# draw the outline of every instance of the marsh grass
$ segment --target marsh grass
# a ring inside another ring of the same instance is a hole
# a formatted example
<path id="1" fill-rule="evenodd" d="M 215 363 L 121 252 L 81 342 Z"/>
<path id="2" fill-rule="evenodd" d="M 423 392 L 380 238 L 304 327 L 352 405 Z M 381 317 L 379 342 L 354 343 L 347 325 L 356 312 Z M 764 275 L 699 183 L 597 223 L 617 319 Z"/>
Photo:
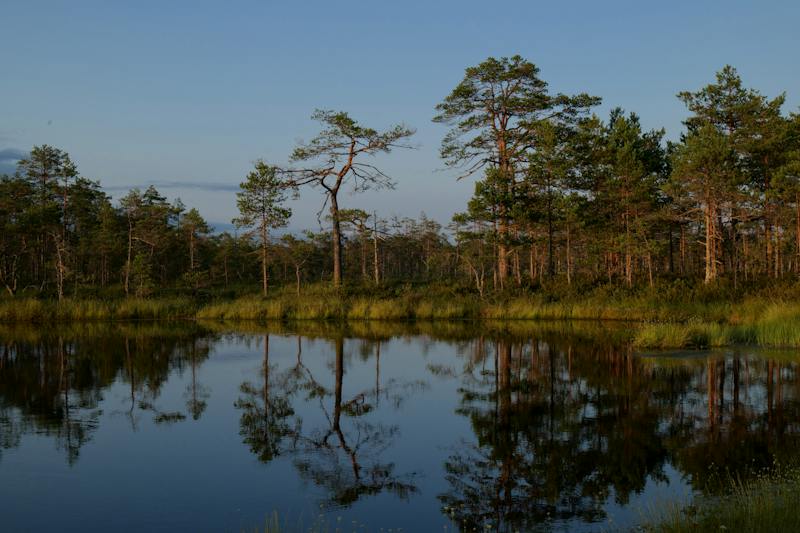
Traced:
<path id="1" fill-rule="evenodd" d="M 732 309 L 729 316 L 724 322 L 711 322 L 695 319 L 685 322 L 651 323 L 643 325 L 636 330 L 633 340 L 633 345 L 638 348 L 653 348 L 657 349 L 676 348 L 700 348 L 717 347 L 741 344 L 771 347 L 800 347 L 800 303 L 749 300 Z"/>
<path id="2" fill-rule="evenodd" d="M 800 347 L 800 304 L 794 303 L 799 289 L 747 294 L 733 294 L 726 290 L 670 285 L 662 289 L 621 291 L 603 287 L 559 293 L 545 290 L 495 294 L 486 298 L 445 285 L 417 286 L 406 285 L 336 289 L 318 283 L 305 287 L 300 296 L 288 288 L 276 288 L 267 298 L 256 295 L 241 296 L 234 299 L 223 295 L 204 303 L 188 296 L 153 298 L 68 299 L 62 302 L 30 298 L 0 298 L 0 323 L 93 321 L 142 319 L 267 320 L 395 321 L 400 320 L 555 320 L 629 321 L 630 336 L 636 349 L 707 348 L 743 344 L 777 347 Z"/>
<path id="3" fill-rule="evenodd" d="M 32 322 L 36 323 L 53 322 L 153 319 L 173 319 L 194 317 L 198 306 L 188 298 L 168 299 L 145 299 L 135 298 L 104 301 L 98 300 L 78 300 L 68 299 L 60 301 L 25 298 L 23 299 L 8 299 L 0 300 L 0 322 L 11 323 Z"/>
<path id="4" fill-rule="evenodd" d="M 654 512 L 646 524 L 639 527 L 638 531 L 665 533 L 738 531 L 758 533 L 800 531 L 800 515 L 797 511 L 797 506 L 800 501 L 800 469 L 796 468 L 778 468 L 773 471 L 764 473 L 749 481 L 734 479 L 729 480 L 730 489 L 720 496 L 700 496 L 688 506 L 668 505 Z"/>

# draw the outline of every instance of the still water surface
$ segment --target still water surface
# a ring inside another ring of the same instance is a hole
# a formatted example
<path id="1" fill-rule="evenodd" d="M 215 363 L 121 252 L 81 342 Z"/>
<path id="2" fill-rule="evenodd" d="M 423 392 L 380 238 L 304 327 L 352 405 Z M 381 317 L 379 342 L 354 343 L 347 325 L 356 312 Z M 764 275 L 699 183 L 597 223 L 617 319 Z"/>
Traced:
<path id="1" fill-rule="evenodd" d="M 605 324 L 508 324 L 355 324 L 346 327 L 315 323 L 288 325 L 147 323 L 0 329 L 0 529 L 4 531 L 250 531 L 275 512 L 290 528 L 319 521 L 342 530 L 449 531 L 462 529 L 592 531 L 635 525 L 654 506 L 712 490 L 722 469 L 745 475 L 793 455 L 800 432 L 800 380 L 797 353 L 737 349 L 711 354 L 641 355 L 628 349 L 619 331 Z"/>

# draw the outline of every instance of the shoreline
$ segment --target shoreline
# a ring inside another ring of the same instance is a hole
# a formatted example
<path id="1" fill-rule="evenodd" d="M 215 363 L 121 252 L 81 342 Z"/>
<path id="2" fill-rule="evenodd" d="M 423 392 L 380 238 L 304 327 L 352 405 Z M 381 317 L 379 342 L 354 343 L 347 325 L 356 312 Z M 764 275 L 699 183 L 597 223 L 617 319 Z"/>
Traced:
<path id="1" fill-rule="evenodd" d="M 44 300 L 29 298 L 0 299 L 0 324 L 40 324 L 147 320 L 249 321 L 307 321 L 348 322 L 371 321 L 398 322 L 431 321 L 472 322 L 505 321 L 553 321 L 604 322 L 630 325 L 630 343 L 634 349 L 702 349 L 737 345 L 792 348 L 800 347 L 800 304 L 763 297 L 749 297 L 739 301 L 714 301 L 682 305 L 676 302 L 632 298 L 601 301 L 595 299 L 552 301 L 544 302 L 531 297 L 517 296 L 490 301 L 471 296 L 422 296 L 418 292 L 389 297 L 369 297 L 332 294 L 312 294 L 300 297 L 284 293 L 268 297 L 248 296 L 207 301 L 185 297 L 170 298 L 86 299 Z"/>

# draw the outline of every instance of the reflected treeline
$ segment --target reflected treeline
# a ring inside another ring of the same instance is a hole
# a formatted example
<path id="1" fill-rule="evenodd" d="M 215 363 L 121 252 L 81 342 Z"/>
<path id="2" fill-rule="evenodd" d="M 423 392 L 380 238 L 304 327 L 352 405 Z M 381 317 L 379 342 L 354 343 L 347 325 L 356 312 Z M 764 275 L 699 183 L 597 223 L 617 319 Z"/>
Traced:
<path id="1" fill-rule="evenodd" d="M 787 462 L 800 442 L 800 379 L 796 354 L 741 349 L 699 356 L 642 356 L 629 351 L 623 326 L 587 323 L 392 322 L 240 324 L 202 323 L 121 323 L 47 328 L 0 327 L 0 450 L 19 446 L 27 433 L 51 437 L 71 465 L 99 425 L 102 400 L 111 388 L 125 397 L 112 415 L 127 418 L 134 432 L 143 420 L 164 424 L 202 418 L 212 392 L 201 382 L 199 370 L 217 342 L 239 343 L 257 351 L 262 359 L 259 369 L 243 380 L 235 404 L 243 443 L 264 464 L 279 458 L 290 461 L 300 478 L 322 489 L 327 507 L 346 506 L 370 495 L 389 494 L 402 499 L 421 491 L 425 472 L 415 471 L 416 464 L 400 464 L 404 437 L 398 411 L 406 400 L 433 387 L 446 386 L 457 391 L 455 415 L 470 420 L 470 434 L 452 434 L 444 463 L 447 488 L 438 495 L 444 513 L 463 529 L 535 530 L 572 520 L 602 522 L 609 500 L 624 505 L 653 481 L 667 480 L 672 467 L 696 490 L 714 492 L 719 472 L 745 476 L 778 462 Z M 422 375 L 392 376 L 382 369 L 388 344 L 409 347 L 403 358 L 434 357 L 421 361 Z M 177 375 L 183 402 L 165 409 L 161 393 Z M 280 354 L 275 352 L 275 337 L 282 337 Z"/>
<path id="2" fill-rule="evenodd" d="M 720 472 L 744 477 L 791 456 L 800 436 L 797 364 L 793 359 L 776 360 L 737 351 L 700 358 L 643 358 L 622 347 L 596 339 L 588 343 L 576 338 L 547 333 L 522 339 L 511 336 L 476 339 L 464 353 L 462 369 L 437 369 L 437 373 L 461 380 L 459 413 L 470 419 L 475 437 L 456 444 L 445 465 L 449 490 L 439 496 L 444 511 L 464 530 L 482 529 L 489 524 L 500 531 L 548 529 L 554 521 L 577 520 L 592 522 L 605 519 L 604 506 L 610 498 L 623 505 L 650 480 L 666 480 L 665 467 L 671 463 L 697 490 L 714 491 Z"/>
<path id="3" fill-rule="evenodd" d="M 100 403 L 106 390 L 114 383 L 124 383 L 130 398 L 129 407 L 119 414 L 127 416 L 134 431 L 143 415 L 151 416 L 156 423 L 169 423 L 182 420 L 189 416 L 196 418 L 203 412 L 208 392 L 197 379 L 196 369 L 208 356 L 215 336 L 193 324 L 178 325 L 119 323 L 82 326 L 60 326 L 51 328 L 13 327 L 0 327 L 0 445 L 4 449 L 17 446 L 25 434 L 35 434 L 53 437 L 58 447 L 64 451 L 68 463 L 72 464 L 78 459 L 81 447 L 90 440 L 99 422 Z M 186 392 L 186 412 L 160 410 L 158 400 L 162 387 L 174 371 L 182 374 L 185 370 L 191 371 L 190 382 Z"/>
<path id="4" fill-rule="evenodd" d="M 303 339 L 298 336 L 295 360 L 291 365 L 279 371 L 270 361 L 269 334 L 264 334 L 262 342 L 264 357 L 261 382 L 257 385 L 246 381 L 241 388 L 242 396 L 235 405 L 241 411 L 240 422 L 243 439 L 262 462 L 268 462 L 280 455 L 290 455 L 300 477 L 325 489 L 327 497 L 324 503 L 329 506 L 347 506 L 367 495 L 390 493 L 404 499 L 416 491 L 413 472 L 398 473 L 394 463 L 384 458 L 384 452 L 400 438 L 398 425 L 383 423 L 375 412 L 382 400 L 391 407 L 398 407 L 406 395 L 425 387 L 423 382 L 401 382 L 391 379 L 382 381 L 380 374 L 380 340 L 360 341 L 356 356 L 359 364 L 368 364 L 370 358 L 375 366 L 375 383 L 365 389 L 353 388 L 345 380 L 346 369 L 354 355 L 345 351 L 345 338 L 341 330 L 330 340 L 330 359 L 325 375 L 319 375 L 303 362 Z M 303 405 L 302 410 L 293 408 L 294 403 Z M 313 422 L 305 422 L 301 412 Z"/>
<path id="5" fill-rule="evenodd" d="M 428 338 L 433 341 L 471 342 L 478 336 L 488 337 L 509 336 L 516 338 L 527 338 L 544 335 L 559 335 L 587 341 L 599 339 L 616 344 L 623 344 L 630 340 L 630 328 L 623 322 L 582 321 L 470 320 L 395 321 L 367 320 L 347 322 L 316 320 L 262 322 L 252 321 L 228 322 L 224 321 L 202 320 L 198 324 L 213 332 L 246 338 L 265 333 L 284 335 L 299 335 L 307 339 L 318 339 L 329 340 L 339 336 L 367 341 L 384 341 L 394 338 L 412 339 L 417 346 Z"/>

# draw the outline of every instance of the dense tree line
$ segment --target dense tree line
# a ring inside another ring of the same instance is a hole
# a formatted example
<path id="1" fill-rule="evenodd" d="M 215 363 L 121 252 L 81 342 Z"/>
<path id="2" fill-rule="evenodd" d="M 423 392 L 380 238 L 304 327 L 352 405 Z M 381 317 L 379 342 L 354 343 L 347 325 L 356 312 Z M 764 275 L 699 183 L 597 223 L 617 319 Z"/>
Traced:
<path id="1" fill-rule="evenodd" d="M 466 70 L 464 78 L 438 106 L 435 120 L 451 127 L 441 146 L 442 159 L 463 177 L 476 176 L 475 191 L 464 212 L 456 214 L 446 228 L 429 218 L 403 219 L 339 205 L 339 191 L 394 187 L 395 182 L 369 157 L 404 147 L 415 131 L 401 124 L 381 132 L 361 125 L 344 112 L 318 111 L 312 116 L 323 126 L 317 137 L 293 150 L 288 167 L 258 162 L 240 186 L 236 232 L 215 232 L 197 211 L 168 200 L 153 187 L 133 190 L 114 204 L 97 182 L 82 177 L 67 153 L 47 145 L 35 146 L 13 175 L 0 178 L 0 281 L 11 296 L 22 291 L 63 297 L 90 288 L 118 288 L 127 295 L 143 296 L 168 289 L 195 291 L 252 286 L 267 292 L 271 279 L 300 288 L 305 282 L 318 281 L 372 283 L 445 281 L 470 286 L 480 292 L 579 280 L 625 285 L 652 284 L 661 278 L 738 282 L 800 275 L 800 115 L 783 113 L 784 94 L 771 99 L 744 86 L 735 69 L 726 66 L 709 86 L 678 94 L 690 113 L 678 142 L 666 142 L 664 130 L 644 130 L 636 113 L 614 108 L 605 120 L 591 111 L 601 100 L 588 94 L 552 94 L 535 65 L 517 56 L 488 60 Z M 322 192 L 328 230 L 274 236 L 292 216 L 284 201 L 310 187 Z"/>

